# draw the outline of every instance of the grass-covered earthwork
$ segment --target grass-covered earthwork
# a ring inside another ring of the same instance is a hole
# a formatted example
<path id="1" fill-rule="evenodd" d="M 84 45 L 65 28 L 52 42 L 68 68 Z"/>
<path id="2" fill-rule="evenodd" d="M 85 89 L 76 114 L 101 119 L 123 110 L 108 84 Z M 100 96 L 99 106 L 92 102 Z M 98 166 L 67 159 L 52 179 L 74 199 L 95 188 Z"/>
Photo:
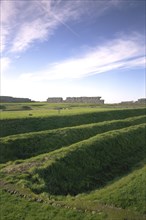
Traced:
<path id="1" fill-rule="evenodd" d="M 0 134 L 0 172 L 1 180 L 0 184 L 1 188 L 1 220 L 53 220 L 105 220 L 144 220 L 146 216 L 145 184 L 146 180 L 145 152 L 146 138 L 146 109 L 141 106 L 126 106 L 123 108 L 117 105 L 108 105 L 66 104 L 61 105 L 44 103 L 4 103 L 1 105 Z"/>

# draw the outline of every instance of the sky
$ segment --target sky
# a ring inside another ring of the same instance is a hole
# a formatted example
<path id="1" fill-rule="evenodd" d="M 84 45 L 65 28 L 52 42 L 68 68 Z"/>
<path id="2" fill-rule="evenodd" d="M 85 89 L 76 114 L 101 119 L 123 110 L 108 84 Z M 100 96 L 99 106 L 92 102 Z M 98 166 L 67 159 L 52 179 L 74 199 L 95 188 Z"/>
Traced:
<path id="1" fill-rule="evenodd" d="M 1 69 L 1 95 L 8 96 L 27 98 L 37 101 L 45 101 L 49 97 L 69 97 L 92 96 L 101 96 L 105 103 L 115 103 L 123 101 L 135 101 L 140 98 L 144 98 L 146 93 L 145 75 L 146 51 L 146 32 L 145 28 L 146 24 L 146 0 L 0 0 L 1 18 L 1 55 L 0 59 Z"/>

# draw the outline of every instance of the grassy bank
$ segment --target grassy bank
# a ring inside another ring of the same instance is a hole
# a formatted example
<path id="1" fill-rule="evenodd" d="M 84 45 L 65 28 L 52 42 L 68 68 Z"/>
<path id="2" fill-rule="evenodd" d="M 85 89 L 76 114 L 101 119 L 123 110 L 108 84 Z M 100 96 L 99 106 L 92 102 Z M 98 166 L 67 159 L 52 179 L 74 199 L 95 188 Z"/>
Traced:
<path id="1" fill-rule="evenodd" d="M 98 190 L 96 190 L 87 195 L 87 194 L 82 195 L 78 196 L 78 198 L 72 200 L 72 202 L 75 206 L 74 202 L 76 205 L 82 201 L 88 206 L 88 202 L 90 201 L 91 203 L 95 205 L 99 202 L 103 204 L 113 205 L 117 207 L 121 207 L 124 209 L 128 208 L 134 211 L 137 211 L 141 213 L 146 214 L 146 205 L 145 207 L 146 202 L 145 198 L 146 194 L 145 184 L 146 180 L 146 166 L 145 164 L 142 168 L 138 168 L 132 171 L 129 175 L 125 176 L 121 179 L 114 182 L 110 184 L 106 187 L 102 189 Z"/>
<path id="2" fill-rule="evenodd" d="M 2 220 L 31 220 L 43 220 L 47 219 L 64 220 L 128 220 L 143 220 L 146 218 L 145 197 L 146 166 L 144 165 L 145 161 L 146 125 L 146 113 L 144 108 L 132 108 L 120 109 L 113 107 L 101 106 L 97 108 L 97 106 L 71 106 L 67 110 L 65 104 L 62 108 L 60 113 L 53 104 L 48 111 L 48 103 L 34 103 L 18 104 L 7 106 L 3 112 L 2 110 L 0 147 L 1 152 L 0 157 L 0 178 L 1 214 Z"/>
<path id="3" fill-rule="evenodd" d="M 144 137 L 146 133 L 145 130 L 145 125 L 136 125 L 128 128 L 112 131 L 99 135 L 93 137 L 86 140 L 70 146 L 70 147 L 58 150 L 55 156 L 55 150 L 52 154 L 52 158 L 56 158 L 49 165 L 45 164 L 42 168 L 36 168 L 35 172 L 35 177 L 32 176 L 33 183 L 37 182 L 33 188 L 37 192 L 47 191 L 51 194 L 61 194 L 65 195 L 70 194 L 74 195 L 79 193 L 84 192 L 98 188 L 102 187 L 112 180 L 130 171 L 130 169 L 134 166 L 139 162 L 144 159 L 145 155 L 145 142 Z M 39 185 L 40 177 L 42 180 L 40 186 Z M 39 177 L 36 175 L 39 174 Z"/>
<path id="4" fill-rule="evenodd" d="M 0 162 L 3 163 L 8 161 L 20 159 L 24 159 L 54 150 L 55 150 L 63 146 L 68 146 L 76 142 L 86 139 L 95 135 L 101 133 L 111 130 L 117 129 L 134 125 L 141 123 L 144 123 L 146 120 L 146 116 L 136 116 L 138 117 L 134 117 L 121 120 L 116 120 L 98 123 L 84 125 L 53 130 L 37 132 L 23 134 L 4 137 L 0 139 L 1 152 L 0 157 Z"/>
<path id="5" fill-rule="evenodd" d="M 115 110 L 97 111 L 86 113 L 75 113 L 71 115 L 59 115 L 44 117 L 34 117 L 15 119 L 3 119 L 0 121 L 1 125 L 1 129 L 0 134 L 1 137 L 16 134 L 26 133 L 29 132 L 46 130 L 74 126 L 93 123 L 105 121 L 122 119 L 135 116 L 144 115 L 145 115 L 146 111 L 146 109 L 145 108 L 141 108 L 139 109 L 129 109 Z"/>

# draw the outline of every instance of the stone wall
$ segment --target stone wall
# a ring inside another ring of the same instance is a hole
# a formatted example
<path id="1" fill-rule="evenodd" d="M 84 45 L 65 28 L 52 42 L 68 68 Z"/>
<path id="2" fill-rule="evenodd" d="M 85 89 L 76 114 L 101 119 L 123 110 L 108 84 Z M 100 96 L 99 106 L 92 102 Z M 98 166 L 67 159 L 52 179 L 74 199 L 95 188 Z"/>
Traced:
<path id="1" fill-rule="evenodd" d="M 146 104 L 146 98 L 140 98 L 142 99 L 138 99 L 137 103 L 142 104 Z"/>
<path id="2" fill-rule="evenodd" d="M 51 97 L 53 98 L 49 98 L 48 97 L 47 102 L 52 103 L 62 103 L 63 102 L 63 98 L 59 97 Z"/>
<path id="3" fill-rule="evenodd" d="M 67 97 L 66 100 L 63 100 L 63 98 L 59 97 L 55 98 L 49 98 L 48 97 L 47 102 L 52 103 L 63 103 L 61 102 L 68 103 L 93 103 L 100 104 L 104 104 L 104 100 L 101 99 L 101 97 Z"/>
<path id="4" fill-rule="evenodd" d="M 31 99 L 27 98 L 16 98 L 9 96 L 0 96 L 0 102 L 31 102 Z"/>
<path id="5" fill-rule="evenodd" d="M 65 102 L 70 103 L 98 103 L 99 104 L 104 103 L 104 100 L 100 100 L 101 97 L 67 97 L 65 101 Z"/>
<path id="6" fill-rule="evenodd" d="M 137 101 L 123 101 L 119 104 L 146 104 L 146 98 L 140 98 L 142 99 L 138 99 Z"/>

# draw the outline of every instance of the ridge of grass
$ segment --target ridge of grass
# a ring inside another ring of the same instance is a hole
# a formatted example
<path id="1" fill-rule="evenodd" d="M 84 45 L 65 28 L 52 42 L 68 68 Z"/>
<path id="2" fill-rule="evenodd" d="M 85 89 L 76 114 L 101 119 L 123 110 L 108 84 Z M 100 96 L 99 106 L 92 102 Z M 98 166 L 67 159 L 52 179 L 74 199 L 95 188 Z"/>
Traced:
<path id="1" fill-rule="evenodd" d="M 134 170 L 131 173 L 101 189 L 93 191 L 92 192 L 88 194 L 78 195 L 77 198 L 73 198 L 73 204 L 85 202 L 85 203 L 89 201 L 93 204 L 95 204 L 99 202 L 103 204 L 114 205 L 114 206 L 124 208 L 122 209 L 128 208 L 134 211 L 141 212 L 139 213 L 146 214 L 146 190 L 145 186 L 146 180 L 146 165 L 143 165 L 143 167 Z"/>
<path id="2" fill-rule="evenodd" d="M 0 194 L 1 215 L 3 220 L 16 220 L 21 219 L 30 220 L 43 220 L 47 219 L 60 220 L 78 220 L 82 219 L 87 220 L 143 220 L 146 218 L 145 199 L 146 192 L 145 187 L 146 176 L 145 174 L 146 168 L 143 164 L 145 157 L 146 132 L 144 123 L 146 114 L 145 109 L 109 109 L 90 109 L 87 114 L 88 109 L 73 109 L 66 114 L 67 110 L 61 110 L 61 114 L 57 114 L 57 110 L 50 110 L 53 112 L 48 114 L 46 107 L 48 108 L 45 103 L 41 104 L 39 108 L 35 102 L 31 109 L 37 108 L 36 114 L 30 117 L 27 112 L 12 112 L 16 117 L 17 113 L 19 119 L 11 119 L 11 112 L 2 112 L 9 118 L 0 120 L 2 133 L 0 139 L 5 146 L 10 150 L 14 147 L 16 151 L 21 149 L 20 141 L 25 150 L 30 149 L 28 152 L 33 157 L 22 160 L 14 160 L 0 165 L 1 170 L 0 175 L 2 179 L 0 182 L 1 189 Z M 40 149 L 42 145 L 44 150 L 41 155 L 36 151 L 36 155 L 31 154 L 31 150 Z M 36 142 L 34 149 L 32 146 L 34 138 Z M 44 109 L 41 116 L 41 110 L 38 108 Z M 22 103 L 21 108 L 26 105 Z M 48 152 L 48 149 L 53 151 Z M 43 144 L 43 137 L 45 142 Z"/>
<path id="3" fill-rule="evenodd" d="M 82 113 L 67 115 L 45 116 L 47 117 L 34 117 L 15 119 L 1 119 L 0 122 L 1 128 L 0 133 L 0 137 L 8 136 L 9 135 L 25 133 L 36 131 L 47 130 L 59 128 L 75 126 L 83 124 L 88 124 L 98 122 L 113 120 L 122 119 L 134 116 L 142 115 L 146 115 L 146 108 L 141 108 L 137 109 L 133 109 L 107 110 L 96 111 L 87 113 Z"/>
<path id="4" fill-rule="evenodd" d="M 55 150 L 63 146 L 68 146 L 76 142 L 81 141 L 85 139 L 87 139 L 97 134 L 102 133 L 107 131 L 121 128 L 146 122 L 146 116 L 135 116 L 137 117 L 128 118 L 120 120 L 116 120 L 91 124 L 83 125 L 78 126 L 52 130 L 46 131 L 37 132 L 22 134 L 14 135 L 1 138 L 0 139 L 0 148 L 1 152 L 0 157 L 0 162 L 2 163 L 13 160 L 24 159 L 44 153 L 51 152 L 49 151 Z"/>
<path id="5" fill-rule="evenodd" d="M 144 138 L 146 133 L 144 124 L 140 125 L 137 125 L 113 131 L 106 132 L 106 133 L 97 135 L 84 141 L 74 144 L 67 148 L 63 148 L 50 153 L 52 156 L 52 160 L 48 161 L 41 167 L 35 168 L 32 173 L 32 177 L 29 177 L 34 184 L 31 188 L 38 193 L 45 191 L 51 194 L 66 195 L 68 194 L 75 195 L 79 193 L 86 192 L 98 188 L 105 186 L 108 182 L 120 176 L 124 175 L 130 171 L 137 163 L 144 159 L 145 155 L 145 143 Z"/>
<path id="6" fill-rule="evenodd" d="M 20 198 L 15 195 L 8 194 L 8 193 L 1 190 L 0 189 L 1 201 L 0 199 L 1 212 L 2 220 L 18 220 L 22 219 L 29 220 L 68 220 L 68 219 L 73 220 L 78 220 L 82 219 L 85 220 L 101 220 L 101 218 L 104 214 L 103 212 L 102 215 L 99 214 L 99 216 L 96 214 L 92 215 L 92 213 L 85 213 L 82 211 L 80 212 L 76 210 L 67 209 L 62 207 L 61 208 L 56 206 L 51 205 L 42 203 L 38 203 L 33 201 L 28 201 L 28 200 L 24 198 Z"/>
<path id="7" fill-rule="evenodd" d="M 95 210 L 94 212 L 94 208 L 89 209 L 83 209 L 85 208 L 83 204 L 84 203 L 79 203 L 77 207 L 75 206 L 70 206 L 70 204 L 65 205 L 65 203 L 63 204 L 58 201 L 57 204 L 54 200 L 51 205 L 49 203 L 45 202 L 40 203 L 40 202 L 31 201 L 30 199 L 25 198 L 21 198 L 16 195 L 12 195 L 0 189 L 0 194 L 1 198 L 0 202 L 1 210 L 1 215 L 3 220 L 18 220 L 22 219 L 29 220 L 69 220 L 67 219 L 74 220 L 118 220 L 116 219 L 121 220 L 125 219 L 132 220 L 144 220 L 145 216 L 135 212 L 131 212 L 130 210 L 115 209 L 114 207 L 102 206 L 104 205 L 97 204 Z"/>

